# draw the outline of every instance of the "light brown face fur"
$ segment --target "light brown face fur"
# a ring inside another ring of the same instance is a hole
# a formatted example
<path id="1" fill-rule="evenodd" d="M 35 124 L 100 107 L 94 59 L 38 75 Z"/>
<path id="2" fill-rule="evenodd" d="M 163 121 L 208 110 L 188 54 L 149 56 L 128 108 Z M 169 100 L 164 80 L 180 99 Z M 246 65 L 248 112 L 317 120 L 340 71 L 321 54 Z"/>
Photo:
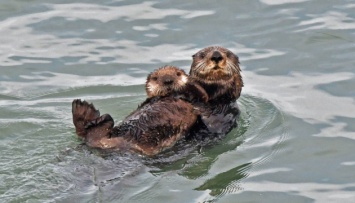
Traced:
<path id="1" fill-rule="evenodd" d="M 191 66 L 190 75 L 190 81 L 197 81 L 206 91 L 210 100 L 221 98 L 226 101 L 233 101 L 239 98 L 243 86 L 244 86 L 241 74 L 241 70 L 239 66 L 239 61 L 238 57 L 229 50 L 225 48 L 216 46 L 213 46 L 202 49 L 193 56 L 193 61 Z"/>
<path id="2" fill-rule="evenodd" d="M 222 82 L 228 80 L 232 78 L 236 75 L 240 75 L 239 61 L 237 56 L 227 49 L 222 47 L 212 46 L 213 47 L 208 47 L 201 50 L 194 55 L 193 56 L 193 62 L 191 66 L 190 76 L 194 78 L 202 81 L 207 84 L 217 82 Z"/>
<path id="3" fill-rule="evenodd" d="M 146 85 L 146 91 L 149 99 L 150 98 L 156 96 L 166 96 L 172 93 L 181 91 L 188 81 L 188 77 L 184 71 L 176 67 L 172 66 L 165 66 L 163 67 L 158 69 L 149 74 L 147 78 Z"/>

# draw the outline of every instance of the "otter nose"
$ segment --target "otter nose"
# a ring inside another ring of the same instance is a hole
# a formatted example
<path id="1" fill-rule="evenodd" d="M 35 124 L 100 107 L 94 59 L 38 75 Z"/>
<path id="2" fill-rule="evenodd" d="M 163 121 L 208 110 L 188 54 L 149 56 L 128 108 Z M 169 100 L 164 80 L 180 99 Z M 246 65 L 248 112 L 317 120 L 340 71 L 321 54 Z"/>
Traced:
<path id="1" fill-rule="evenodd" d="M 163 81 L 165 85 L 170 85 L 175 81 L 171 78 L 165 78 L 167 79 L 163 79 L 165 80 Z"/>
<path id="2" fill-rule="evenodd" d="M 223 59 L 223 58 L 220 52 L 218 51 L 214 51 L 211 57 L 211 60 L 216 62 L 217 63 Z"/>

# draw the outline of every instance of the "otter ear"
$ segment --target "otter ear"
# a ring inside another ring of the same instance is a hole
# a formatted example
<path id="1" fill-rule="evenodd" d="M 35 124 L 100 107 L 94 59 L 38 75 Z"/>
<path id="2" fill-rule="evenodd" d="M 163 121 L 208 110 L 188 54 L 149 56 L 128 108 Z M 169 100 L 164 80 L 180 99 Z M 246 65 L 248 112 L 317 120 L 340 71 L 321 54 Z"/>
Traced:
<path id="1" fill-rule="evenodd" d="M 228 59 L 230 57 L 231 57 L 235 58 L 239 64 L 239 57 L 234 53 L 230 51 L 228 51 L 227 54 Z"/>

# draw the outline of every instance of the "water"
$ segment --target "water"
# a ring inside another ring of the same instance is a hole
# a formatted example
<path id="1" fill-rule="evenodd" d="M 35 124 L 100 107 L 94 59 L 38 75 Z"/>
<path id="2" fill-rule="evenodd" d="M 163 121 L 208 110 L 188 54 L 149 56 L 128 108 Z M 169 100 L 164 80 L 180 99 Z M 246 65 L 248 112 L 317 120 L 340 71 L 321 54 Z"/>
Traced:
<path id="1" fill-rule="evenodd" d="M 237 1 L 102 1 L 44 1 L 40 0 L 28 1 L 17 0 L 0 2 L 0 202 L 265 202 L 355 202 L 355 147 L 355 107 L 354 103 L 355 69 L 355 2 L 351 0 L 259 0 Z M 192 55 L 198 50 L 211 45 L 220 45 L 233 50 L 240 58 L 245 84 L 241 97 L 238 102 L 242 112 L 238 127 L 220 140 L 198 148 L 179 146 L 157 159 L 152 160 L 128 154 L 110 154 L 85 148 L 76 137 L 71 119 L 71 101 L 78 97 L 92 102 L 103 112 L 108 112 L 119 122 L 145 98 L 144 84 L 146 75 L 154 69 L 167 64 L 178 66 L 188 71 Z"/>

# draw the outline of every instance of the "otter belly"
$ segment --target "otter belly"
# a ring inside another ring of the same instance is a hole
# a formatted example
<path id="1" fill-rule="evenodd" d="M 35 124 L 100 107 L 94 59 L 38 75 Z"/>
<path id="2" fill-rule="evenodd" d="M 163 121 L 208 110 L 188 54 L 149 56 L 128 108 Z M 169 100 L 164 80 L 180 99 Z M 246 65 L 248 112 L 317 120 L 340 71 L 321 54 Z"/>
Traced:
<path id="1" fill-rule="evenodd" d="M 239 108 L 236 102 L 231 102 L 229 103 L 207 103 L 209 104 L 198 103 L 194 104 L 196 108 L 200 113 L 199 122 L 196 123 L 191 130 L 191 136 L 195 139 L 202 139 L 207 137 L 209 138 L 219 136 L 223 136 L 230 132 L 230 131 L 237 126 L 237 119 L 239 118 L 240 112 Z"/>
<path id="2" fill-rule="evenodd" d="M 74 100 L 72 108 L 73 116 L 73 120 L 78 136 L 84 139 L 85 143 L 91 147 L 105 149 L 131 150 L 146 155 L 151 156 L 157 154 L 162 151 L 173 146 L 178 141 L 186 136 L 191 128 L 196 122 L 198 116 L 192 104 L 181 99 L 170 97 L 161 98 L 148 100 L 145 102 L 127 117 L 118 125 L 113 128 L 113 120 L 111 116 L 107 114 L 100 116 L 98 110 L 91 104 L 85 101 L 78 100 Z"/>
<path id="3" fill-rule="evenodd" d="M 166 97 L 145 104 L 132 113 L 127 117 L 117 126 L 113 128 L 110 134 L 111 138 L 120 138 L 125 140 L 130 143 L 131 149 L 146 155 L 154 155 L 166 149 L 171 147 L 179 140 L 185 137 L 191 128 L 196 123 L 197 117 L 193 105 L 183 100 L 170 97 Z"/>

